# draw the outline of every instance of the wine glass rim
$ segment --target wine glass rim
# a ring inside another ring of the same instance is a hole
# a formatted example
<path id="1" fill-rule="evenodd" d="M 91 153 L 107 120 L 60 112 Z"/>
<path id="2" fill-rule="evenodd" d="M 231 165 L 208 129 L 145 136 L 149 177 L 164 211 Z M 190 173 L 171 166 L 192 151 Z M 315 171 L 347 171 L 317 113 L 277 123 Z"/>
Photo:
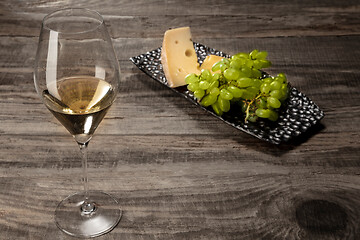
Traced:
<path id="1" fill-rule="evenodd" d="M 97 11 L 86 8 L 62 8 L 64 9 L 59 9 L 52 12 L 51 12 L 44 17 L 42 22 L 43 28 L 44 28 L 51 31 L 57 32 L 63 34 L 78 34 L 90 32 L 95 30 L 101 26 L 103 23 L 104 25 L 104 20 L 100 13 Z M 99 24 L 95 27 L 82 31 L 69 32 L 59 31 L 58 31 L 47 26 L 45 22 L 46 22 L 46 20 L 50 18 L 57 13 L 69 11 L 70 10 L 80 10 L 94 14 L 99 18 Z"/>

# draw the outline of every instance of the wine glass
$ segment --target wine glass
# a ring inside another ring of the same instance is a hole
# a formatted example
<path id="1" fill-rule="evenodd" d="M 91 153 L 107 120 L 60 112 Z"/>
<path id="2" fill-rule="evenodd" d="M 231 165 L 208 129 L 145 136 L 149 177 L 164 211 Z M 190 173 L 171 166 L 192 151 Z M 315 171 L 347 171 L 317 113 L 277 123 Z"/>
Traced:
<path id="1" fill-rule="evenodd" d="M 34 76 L 35 87 L 43 102 L 50 111 L 70 133 L 77 143 L 82 153 L 83 179 L 84 191 L 69 196 L 60 202 L 55 211 L 55 222 L 62 231 L 70 235 L 78 237 L 95 237 L 111 231 L 118 223 L 121 217 L 121 211 L 117 200 L 108 194 L 101 192 L 88 190 L 87 163 L 87 146 L 95 131 L 115 99 L 117 93 L 120 76 L 119 65 L 108 33 L 103 19 L 99 13 L 87 9 L 74 8 L 55 11 L 44 18 L 42 23 L 37 52 Z"/>

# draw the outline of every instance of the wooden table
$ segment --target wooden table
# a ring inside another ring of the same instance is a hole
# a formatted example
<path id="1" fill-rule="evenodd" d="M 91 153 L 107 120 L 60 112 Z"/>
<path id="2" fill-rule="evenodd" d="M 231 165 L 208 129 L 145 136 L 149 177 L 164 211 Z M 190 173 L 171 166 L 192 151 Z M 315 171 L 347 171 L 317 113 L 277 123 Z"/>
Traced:
<path id="1" fill-rule="evenodd" d="M 97 239 L 355 239 L 360 239 L 360 39 L 360 4 L 359 0 L 337 1 L 238 1 L 115 1 L 85 0 L 74 1 L 18 1 L 2 0 L 0 6 L 0 239 L 72 239 L 57 228 L 53 219 L 54 210 L 60 200 L 72 193 L 83 189 L 80 182 L 81 164 L 77 146 L 69 134 L 46 109 L 35 92 L 32 75 L 35 55 L 42 18 L 51 11 L 66 7 L 87 7 L 98 11 L 103 15 L 110 33 L 122 70 L 121 88 L 116 102 L 98 129 L 89 146 L 90 188 L 109 192 L 119 199 L 124 214 L 119 225 L 110 233 Z M 129 58 L 161 46 L 163 34 L 168 28 L 191 26 L 193 40 L 230 54 L 256 49 L 267 50 L 273 65 L 269 70 L 270 74 L 285 72 L 291 84 L 312 99 L 326 113 L 321 123 L 294 141 L 277 146 L 259 140 L 227 125 L 205 112 L 144 74 L 130 62 Z"/>

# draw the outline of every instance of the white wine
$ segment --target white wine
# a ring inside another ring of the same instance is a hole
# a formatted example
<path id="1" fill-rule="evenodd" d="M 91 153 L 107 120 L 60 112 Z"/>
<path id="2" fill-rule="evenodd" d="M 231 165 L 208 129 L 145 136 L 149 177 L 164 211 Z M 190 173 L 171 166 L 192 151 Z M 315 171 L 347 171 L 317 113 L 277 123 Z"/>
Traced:
<path id="1" fill-rule="evenodd" d="M 48 89 L 43 92 L 43 96 L 44 102 L 47 107 L 60 122 L 75 138 L 78 143 L 84 144 L 89 140 L 109 109 L 115 97 L 114 90 L 110 84 L 103 80 L 95 77 L 83 76 L 76 76 L 62 79 L 47 85 Z"/>

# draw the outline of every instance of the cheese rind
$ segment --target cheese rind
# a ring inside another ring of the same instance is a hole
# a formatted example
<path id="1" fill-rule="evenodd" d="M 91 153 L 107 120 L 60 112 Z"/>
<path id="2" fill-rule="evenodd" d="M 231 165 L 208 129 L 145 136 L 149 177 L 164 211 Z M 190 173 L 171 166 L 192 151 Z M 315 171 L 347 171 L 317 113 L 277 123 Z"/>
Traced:
<path id="1" fill-rule="evenodd" d="M 200 74 L 199 65 L 197 61 L 197 56 L 193 44 L 189 27 L 178 28 L 169 30 L 165 32 L 162 47 L 161 57 L 161 61 L 163 68 L 164 73 L 170 87 L 174 88 L 180 86 L 186 85 L 185 80 L 186 75 L 190 73 Z"/>
<path id="2" fill-rule="evenodd" d="M 212 70 L 212 66 L 216 63 L 223 59 L 224 57 L 219 56 L 215 55 L 207 55 L 200 68 L 202 71 L 202 69 L 206 69 L 210 70 L 211 73 L 215 73 Z M 215 72 L 219 72 L 221 71 L 217 71 Z"/>

